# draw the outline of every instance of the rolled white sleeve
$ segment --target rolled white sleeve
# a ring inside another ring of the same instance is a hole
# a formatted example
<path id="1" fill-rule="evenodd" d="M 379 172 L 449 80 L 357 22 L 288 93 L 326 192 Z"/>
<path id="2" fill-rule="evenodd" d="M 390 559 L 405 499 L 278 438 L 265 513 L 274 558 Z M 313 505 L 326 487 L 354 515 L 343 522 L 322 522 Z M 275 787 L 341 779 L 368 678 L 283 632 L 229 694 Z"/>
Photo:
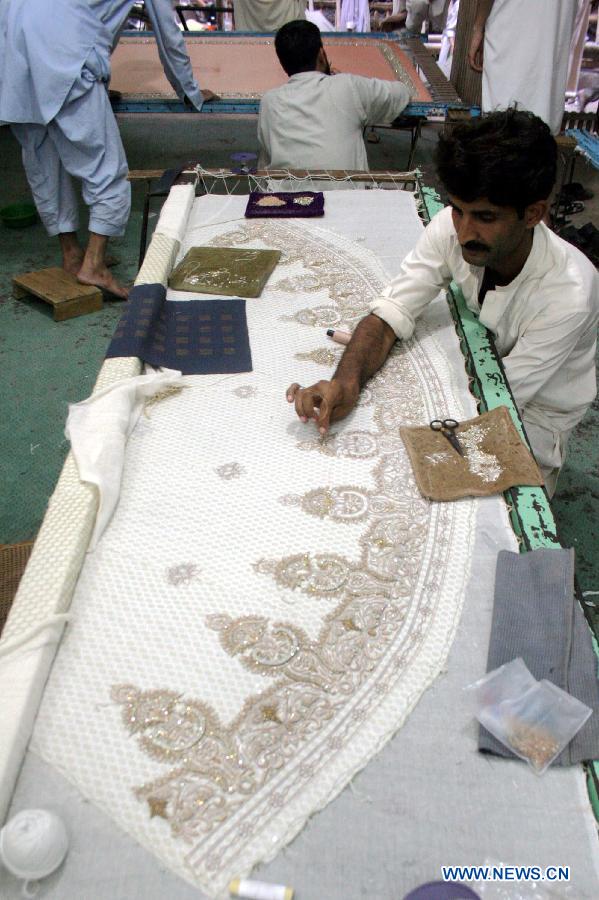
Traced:
<path id="1" fill-rule="evenodd" d="M 352 76 L 352 86 L 358 106 L 361 111 L 364 125 L 368 124 L 387 123 L 399 116 L 411 99 L 410 91 L 403 83 L 359 76 Z"/>
<path id="2" fill-rule="evenodd" d="M 449 265 L 449 246 L 446 226 L 443 223 L 443 212 L 434 218 L 424 231 L 415 248 L 404 259 L 399 273 L 384 290 L 381 295 L 370 304 L 370 312 L 387 322 L 394 331 L 398 338 L 407 339 L 413 334 L 416 319 L 422 311 L 442 290 L 447 288 L 453 278 Z"/>

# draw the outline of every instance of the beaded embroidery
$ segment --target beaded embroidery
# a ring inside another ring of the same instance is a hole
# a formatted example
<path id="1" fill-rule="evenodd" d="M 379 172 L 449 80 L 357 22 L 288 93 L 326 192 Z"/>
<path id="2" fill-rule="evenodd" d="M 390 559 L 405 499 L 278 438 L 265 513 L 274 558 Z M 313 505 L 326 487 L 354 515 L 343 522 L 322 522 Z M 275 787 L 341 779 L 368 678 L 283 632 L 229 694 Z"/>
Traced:
<path id="1" fill-rule="evenodd" d="M 349 525 L 359 523 L 358 556 L 354 561 L 335 553 L 297 553 L 281 559 L 258 559 L 253 566 L 258 574 L 271 578 L 281 590 L 323 602 L 324 624 L 316 641 L 295 625 L 254 615 L 235 619 L 221 612 L 206 617 L 207 626 L 217 633 L 223 650 L 242 666 L 270 682 L 261 693 L 248 699 L 234 721 L 227 725 L 199 699 L 181 697 L 169 690 L 145 692 L 132 686 L 115 686 L 111 697 L 123 707 L 123 721 L 145 752 L 177 768 L 135 789 L 136 796 L 147 803 L 149 814 L 167 819 L 174 835 L 192 841 L 211 832 L 242 810 L 247 799 L 266 788 L 270 779 L 303 748 L 311 733 L 326 727 L 386 658 L 386 673 L 372 679 L 375 695 L 383 698 L 417 654 L 435 607 L 435 598 L 413 600 L 430 529 L 441 529 L 452 521 L 451 511 L 434 508 L 418 493 L 399 431 L 400 424 L 421 421 L 427 415 L 415 359 L 422 351 L 410 340 L 393 351 L 385 368 L 372 379 L 360 402 L 373 408 L 373 430 L 343 428 L 297 441 L 297 449 L 342 459 L 373 462 L 374 487 L 333 485 L 279 498 L 282 504 L 306 515 Z M 325 247 L 302 261 L 308 273 L 282 278 L 269 287 L 274 291 L 327 291 L 332 303 L 307 308 L 283 318 L 314 327 L 354 323 L 363 315 L 366 298 L 364 277 Z M 212 240 L 211 244 L 242 244 L 257 240 L 283 251 L 282 265 L 295 265 L 301 252 L 285 225 L 252 221 Z M 329 739 L 326 752 L 336 754 L 368 715 L 368 708 L 359 705 Z M 425 586 L 430 592 L 439 589 L 436 572 L 446 566 L 450 545 L 439 543 Z M 295 356 L 325 365 L 333 365 L 341 353 L 326 347 Z M 238 478 L 244 470 L 237 462 L 216 469 L 222 479 Z M 201 854 L 206 869 L 221 866 L 226 850 L 221 846 L 220 853 Z M 319 764 L 313 763 L 296 771 L 296 785 L 312 777 Z M 285 804 L 285 794 L 278 790 L 267 798 L 268 806 L 277 809 Z M 234 390 L 238 397 L 252 396 L 252 388 L 243 386 Z M 369 292 L 377 288 L 370 279 Z"/>
<path id="2" fill-rule="evenodd" d="M 438 376 L 439 358 L 431 362 L 431 344 L 409 341 L 394 350 L 387 364 L 362 393 L 355 422 L 340 423 L 324 437 L 290 419 L 285 444 L 295 454 L 297 467 L 311 470 L 310 479 L 279 482 L 268 513 L 293 531 L 292 549 L 272 552 L 267 541 L 238 576 L 231 608 L 199 529 L 190 562 L 159 568 L 160 580 L 178 588 L 177 597 L 194 618 L 173 648 L 182 662 L 154 678 L 144 629 L 138 635 L 143 649 L 135 676 L 126 668 L 110 680 L 113 722 L 122 756 L 127 757 L 126 778 L 120 777 L 117 820 L 177 870 L 211 893 L 222 892 L 231 877 L 283 842 L 291 821 L 302 823 L 333 790 L 338 791 L 381 742 L 400 726 L 416 698 L 440 668 L 448 636 L 452 635 L 468 566 L 473 507 L 469 504 L 433 505 L 419 496 L 399 431 L 400 425 L 428 421 L 448 395 Z M 249 220 L 205 241 L 213 246 L 258 245 L 281 250 L 284 256 L 263 295 L 290 326 L 354 325 L 383 284 L 368 254 L 325 232 L 286 221 Z M 216 455 L 205 460 L 205 482 L 194 472 L 198 504 L 203 510 L 204 491 L 213 498 L 202 523 L 209 548 L 215 506 L 226 497 L 247 497 L 255 479 L 242 477 L 249 454 L 231 462 L 224 442 Z M 222 387 L 236 415 L 258 420 L 275 394 L 262 372 L 255 372 L 255 384 Z M 288 355 L 303 384 L 315 365 L 334 367 L 341 350 L 326 345 Z M 305 545 L 303 534 L 338 535 L 329 543 Z M 281 304 L 281 293 L 301 290 L 291 307 Z M 218 690 L 206 682 L 206 671 L 224 679 Z M 235 548 L 222 556 L 227 567 L 236 566 Z M 203 655 L 210 657 L 201 678 L 195 668 Z M 247 528 L 260 534 L 261 524 L 248 515 Z M 157 408 L 152 431 L 160 427 L 163 406 Z M 96 731 L 112 727 L 100 714 Z M 296 307 L 307 302 L 306 293 L 314 294 L 314 306 Z M 51 733 L 58 718 L 50 716 L 46 726 Z M 341 756 L 352 761 L 339 769 Z"/>

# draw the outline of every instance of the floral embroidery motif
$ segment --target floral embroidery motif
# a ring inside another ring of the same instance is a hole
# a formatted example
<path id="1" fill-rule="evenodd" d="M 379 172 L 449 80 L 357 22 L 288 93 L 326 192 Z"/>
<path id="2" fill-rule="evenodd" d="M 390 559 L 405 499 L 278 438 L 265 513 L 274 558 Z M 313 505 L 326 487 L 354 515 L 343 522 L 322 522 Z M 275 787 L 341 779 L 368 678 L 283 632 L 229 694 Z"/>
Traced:
<path id="1" fill-rule="evenodd" d="M 311 450 L 316 449 L 325 455 L 355 459 L 371 459 L 379 454 L 380 446 L 376 435 L 370 432 L 354 431 L 344 431 L 340 433 L 329 432 L 314 438 L 298 442 L 297 447 L 303 450 Z"/>
<path id="2" fill-rule="evenodd" d="M 342 324 L 344 320 L 338 311 L 332 306 L 319 306 L 301 310 L 290 316 L 289 315 L 281 316 L 281 321 L 294 321 L 300 324 L 315 327 L 337 327 Z"/>
<path id="3" fill-rule="evenodd" d="M 354 522 L 362 520 L 368 514 L 369 502 L 368 493 L 358 488 L 345 486 L 331 489 L 321 488 L 310 491 L 302 497 L 295 495 L 290 495 L 280 498 L 280 502 L 289 506 L 300 506 L 304 512 L 323 519 L 329 517 L 334 520 L 344 522 Z"/>
<path id="4" fill-rule="evenodd" d="M 187 584 L 196 578 L 201 573 L 196 565 L 191 563 L 182 563 L 168 568 L 166 572 L 166 576 L 169 583 L 177 587 Z"/>
<path id="5" fill-rule="evenodd" d="M 279 280 L 272 285 L 272 289 L 276 291 L 289 292 L 297 291 L 314 292 L 319 291 L 326 287 L 318 276 L 312 273 L 307 273 L 300 275 L 294 276 Z"/>
<path id="6" fill-rule="evenodd" d="M 213 615 L 206 618 L 208 626 L 219 633 L 222 647 L 230 656 L 237 656 L 246 667 L 262 674 L 272 674 L 272 668 L 283 666 L 296 656 L 302 643 L 307 644 L 306 634 L 301 630 L 281 623 L 269 625 L 268 620 L 262 617 L 246 617 L 234 621 L 229 616 Z"/>
<path id="7" fill-rule="evenodd" d="M 231 392 L 241 399 L 244 399 L 256 396 L 258 392 L 257 388 L 251 385 L 243 385 L 236 388 Z"/>
<path id="8" fill-rule="evenodd" d="M 341 557 L 334 554 L 317 554 L 313 556 L 307 553 L 290 556 L 278 561 L 260 560 L 254 565 L 255 570 L 262 574 L 270 574 L 280 586 L 324 597 L 329 597 L 339 593 L 346 584 L 351 571 L 351 564 Z"/>
<path id="9" fill-rule="evenodd" d="M 308 360 L 324 366 L 335 366 L 341 357 L 341 352 L 339 352 L 329 348 L 318 348 L 314 350 L 305 352 L 299 352 L 295 354 L 295 358 L 299 360 Z"/>
<path id="10" fill-rule="evenodd" d="M 232 480 L 241 477 L 245 472 L 245 468 L 236 462 L 224 464 L 223 465 L 215 469 L 215 471 L 222 480 Z"/>

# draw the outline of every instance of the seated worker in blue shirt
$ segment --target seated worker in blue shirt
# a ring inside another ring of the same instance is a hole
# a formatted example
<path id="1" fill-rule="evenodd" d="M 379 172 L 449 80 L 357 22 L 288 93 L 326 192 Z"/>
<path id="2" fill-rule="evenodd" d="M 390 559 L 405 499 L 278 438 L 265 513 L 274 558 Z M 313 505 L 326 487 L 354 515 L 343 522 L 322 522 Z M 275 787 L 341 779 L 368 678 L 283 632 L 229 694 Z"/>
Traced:
<path id="1" fill-rule="evenodd" d="M 110 55 L 133 4 L 131 0 L 12 0 L 0 3 L 0 123 L 9 123 L 21 146 L 24 167 L 40 217 L 50 235 L 59 237 L 63 268 L 82 283 L 95 285 L 121 299 L 127 299 L 127 291 L 106 268 L 105 251 L 109 236 L 123 235 L 130 211 L 130 186 L 127 180 L 128 167 L 120 135 L 106 89 L 110 76 Z M 197 111 L 215 95 L 208 91 L 199 91 L 170 0 L 146 0 L 145 7 L 151 20 L 165 74 L 181 98 L 186 98 Z M 88 244 L 85 253 L 77 241 L 78 213 L 73 178 L 81 181 L 83 198 L 90 211 Z"/>

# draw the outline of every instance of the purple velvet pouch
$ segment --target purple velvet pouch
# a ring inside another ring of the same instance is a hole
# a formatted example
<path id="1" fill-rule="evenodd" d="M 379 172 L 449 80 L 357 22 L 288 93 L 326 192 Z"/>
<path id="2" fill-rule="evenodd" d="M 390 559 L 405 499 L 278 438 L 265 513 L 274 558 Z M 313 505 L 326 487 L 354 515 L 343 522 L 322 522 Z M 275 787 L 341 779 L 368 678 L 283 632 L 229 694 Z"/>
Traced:
<path id="1" fill-rule="evenodd" d="M 322 192 L 301 191 L 295 192 L 283 192 L 265 193 L 256 191 L 250 193 L 247 207 L 245 211 L 245 216 L 250 218 L 259 217 L 316 217 L 324 215 L 324 196 Z"/>

